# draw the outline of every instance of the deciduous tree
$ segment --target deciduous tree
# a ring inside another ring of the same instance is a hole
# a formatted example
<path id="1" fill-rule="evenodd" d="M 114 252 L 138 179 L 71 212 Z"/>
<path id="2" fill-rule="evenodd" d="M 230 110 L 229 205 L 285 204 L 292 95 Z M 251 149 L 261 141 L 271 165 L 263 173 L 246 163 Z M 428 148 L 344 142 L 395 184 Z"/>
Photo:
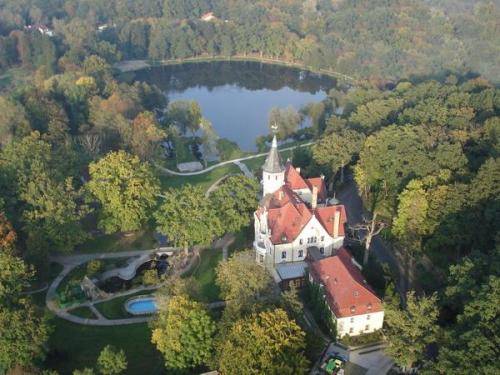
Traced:
<path id="1" fill-rule="evenodd" d="M 236 232 L 245 227 L 251 222 L 252 214 L 258 204 L 259 185 L 255 180 L 242 176 L 231 176 L 224 181 L 217 189 L 210 194 L 209 198 L 214 208 L 217 212 L 218 217 L 224 230 L 229 233 Z"/>
<path id="2" fill-rule="evenodd" d="M 404 368 L 410 368 L 420 360 L 424 358 L 426 347 L 431 343 L 435 342 L 438 329 L 436 324 L 438 316 L 437 296 L 433 295 L 429 297 L 422 297 L 418 299 L 413 292 L 409 292 L 407 295 L 405 308 L 401 309 L 395 304 L 384 304 L 386 330 L 385 331 L 388 341 L 388 345 L 386 351 L 394 360 L 398 365 Z"/>
<path id="3" fill-rule="evenodd" d="M 213 339 L 216 329 L 215 325 L 205 308 L 200 303 L 190 300 L 184 296 L 173 296 L 165 300 L 159 302 L 159 310 L 157 319 L 152 324 L 152 341 L 163 355 L 165 359 L 165 366 L 171 370 L 183 370 L 188 369 L 206 364 L 211 359 L 213 348 Z"/>
<path id="4" fill-rule="evenodd" d="M 126 358 L 125 354 L 123 350 L 119 350 L 110 345 L 108 345 L 103 348 L 97 360 L 97 364 L 99 371 L 102 375 L 113 375 L 123 373 L 126 369 L 128 364 Z"/>
<path id="5" fill-rule="evenodd" d="M 305 346 L 305 334 L 295 322 L 289 318 L 284 310 L 280 309 L 265 311 L 236 321 L 223 341 L 219 349 L 219 370 L 225 374 L 299 374 L 308 372 L 308 362 L 304 354 Z"/>
<path id="6" fill-rule="evenodd" d="M 207 245 L 217 236 L 223 233 L 223 229 L 215 209 L 206 197 L 202 188 L 198 186 L 187 185 L 179 189 L 170 189 L 161 195 L 161 203 L 159 208 L 154 214 L 157 224 L 157 230 L 166 235 L 176 246 L 182 246 L 187 254 L 189 247 L 195 245 Z"/>
<path id="7" fill-rule="evenodd" d="M 159 183 L 148 164 L 141 162 L 137 156 L 133 156 L 123 151 L 113 152 L 96 162 L 89 164 L 90 179 L 86 187 L 91 196 L 97 200 L 100 204 L 98 225 L 108 233 L 119 231 L 139 230 L 148 218 L 151 211 L 156 202 L 159 191 Z"/>
<path id="8" fill-rule="evenodd" d="M 6 371 L 16 366 L 30 366 L 38 359 L 43 358 L 45 341 L 48 337 L 48 331 L 45 319 L 39 313 L 28 298 L 20 294 L 28 284 L 33 274 L 22 260 L 12 255 L 7 251 L 0 251 L 0 370 Z"/>

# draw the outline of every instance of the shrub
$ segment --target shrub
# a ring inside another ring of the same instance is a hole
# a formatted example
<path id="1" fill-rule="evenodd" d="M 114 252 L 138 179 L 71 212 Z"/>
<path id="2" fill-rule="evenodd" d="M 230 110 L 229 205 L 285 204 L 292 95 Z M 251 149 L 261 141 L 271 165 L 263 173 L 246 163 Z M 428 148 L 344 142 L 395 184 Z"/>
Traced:
<path id="1" fill-rule="evenodd" d="M 150 270 L 146 270 L 143 275 L 142 280 L 143 285 L 154 285 L 158 283 L 159 283 L 160 280 L 155 269 L 148 269 Z"/>
<path id="2" fill-rule="evenodd" d="M 96 259 L 88 262 L 86 269 L 86 275 L 90 277 L 95 275 L 100 272 L 103 268 L 103 262 L 100 260 Z"/>

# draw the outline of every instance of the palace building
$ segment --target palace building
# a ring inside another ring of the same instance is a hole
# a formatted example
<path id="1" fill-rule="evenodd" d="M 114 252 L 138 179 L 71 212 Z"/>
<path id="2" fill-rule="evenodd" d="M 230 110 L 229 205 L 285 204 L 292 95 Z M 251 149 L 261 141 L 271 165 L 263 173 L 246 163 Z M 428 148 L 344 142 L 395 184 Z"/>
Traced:
<path id="1" fill-rule="evenodd" d="M 274 137 L 269 153 L 263 166 L 262 182 L 263 196 L 254 216 L 254 225 L 255 235 L 254 246 L 257 262 L 269 269 L 275 280 L 283 288 L 287 288 L 292 284 L 301 287 L 304 283 L 306 277 L 309 273 L 309 281 L 321 285 L 331 312 L 337 323 L 337 332 L 341 335 L 346 334 L 355 335 L 380 329 L 384 320 L 380 300 L 364 280 L 360 271 L 361 267 L 343 246 L 347 219 L 345 207 L 334 199 L 328 199 L 324 177 L 302 178 L 299 168 L 295 168 L 290 161 L 282 164 L 278 153 L 276 136 Z"/>

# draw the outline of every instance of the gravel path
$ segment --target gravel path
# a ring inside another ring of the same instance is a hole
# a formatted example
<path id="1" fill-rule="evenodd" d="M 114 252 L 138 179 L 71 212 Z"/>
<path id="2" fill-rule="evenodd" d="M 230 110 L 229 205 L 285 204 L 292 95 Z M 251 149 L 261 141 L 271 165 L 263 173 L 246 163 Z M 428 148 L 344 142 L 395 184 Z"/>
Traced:
<path id="1" fill-rule="evenodd" d="M 202 170 L 191 172 L 180 172 L 174 171 L 159 165 L 155 163 L 155 166 L 164 172 L 168 174 L 179 176 L 191 176 L 203 174 L 211 171 L 216 168 L 233 163 L 239 166 L 246 175 L 247 173 L 242 169 L 238 163 L 242 161 L 248 160 L 256 158 L 267 155 L 268 152 L 261 153 L 252 155 L 245 157 L 224 161 L 206 168 Z M 311 145 L 316 142 L 309 142 L 304 144 L 288 147 L 283 148 L 278 150 L 280 152 L 286 151 L 301 147 L 306 147 Z M 249 174 L 253 177 L 253 174 L 246 168 Z"/>

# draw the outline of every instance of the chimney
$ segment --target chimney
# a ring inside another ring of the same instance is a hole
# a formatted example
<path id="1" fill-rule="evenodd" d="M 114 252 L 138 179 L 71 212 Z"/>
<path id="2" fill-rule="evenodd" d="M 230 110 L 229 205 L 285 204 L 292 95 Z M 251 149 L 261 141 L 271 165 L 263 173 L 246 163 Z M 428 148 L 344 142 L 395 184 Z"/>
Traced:
<path id="1" fill-rule="evenodd" d="M 311 207 L 314 211 L 316 209 L 317 205 L 317 200 L 318 190 L 317 186 L 313 186 L 312 193 L 311 203 Z"/>
<path id="2" fill-rule="evenodd" d="M 300 174 L 301 170 L 301 168 L 299 167 L 297 167 L 295 168 L 298 173 Z"/>
<path id="3" fill-rule="evenodd" d="M 339 236 L 340 217 L 340 210 L 336 210 L 333 223 L 333 237 L 336 238 Z"/>

